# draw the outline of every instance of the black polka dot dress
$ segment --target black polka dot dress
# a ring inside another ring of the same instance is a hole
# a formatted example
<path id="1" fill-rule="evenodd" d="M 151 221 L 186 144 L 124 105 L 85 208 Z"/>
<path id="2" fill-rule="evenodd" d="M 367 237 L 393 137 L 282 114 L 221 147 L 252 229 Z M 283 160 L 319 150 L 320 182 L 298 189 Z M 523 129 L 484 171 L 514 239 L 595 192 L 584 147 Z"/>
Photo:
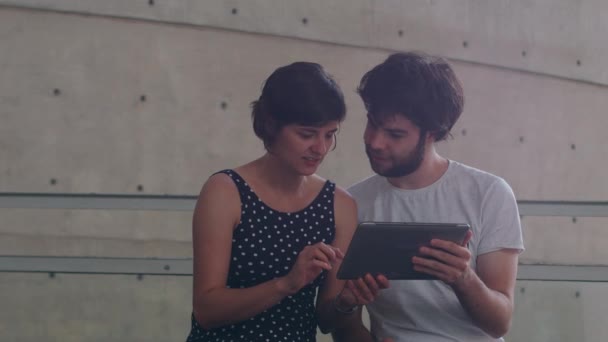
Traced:
<path id="1" fill-rule="evenodd" d="M 274 210 L 261 201 L 242 178 L 233 170 L 220 171 L 230 176 L 237 186 L 241 200 L 241 220 L 233 232 L 232 249 L 227 284 L 228 288 L 247 288 L 286 275 L 294 264 L 300 251 L 306 246 L 319 242 L 332 243 L 335 235 L 334 208 L 335 184 L 327 180 L 320 192 L 310 205 L 300 211 L 288 213 Z M 238 323 L 208 330 L 203 329 L 193 317 L 191 331 L 186 342 L 205 341 L 229 342 L 254 341 L 315 341 L 317 323 L 314 303 L 316 292 L 325 277 L 324 271 L 319 277 L 296 293 L 283 299 L 280 303 L 249 319 Z"/>

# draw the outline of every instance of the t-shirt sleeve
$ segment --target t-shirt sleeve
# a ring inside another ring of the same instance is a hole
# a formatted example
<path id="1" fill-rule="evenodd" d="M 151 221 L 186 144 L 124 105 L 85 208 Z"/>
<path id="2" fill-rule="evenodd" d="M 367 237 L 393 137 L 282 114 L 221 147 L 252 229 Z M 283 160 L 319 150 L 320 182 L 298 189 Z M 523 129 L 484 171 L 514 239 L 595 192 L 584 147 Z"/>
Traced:
<path id="1" fill-rule="evenodd" d="M 353 197 L 357 204 L 358 222 L 364 221 L 365 214 L 370 212 L 370 206 L 373 205 L 373 200 L 376 195 L 378 187 L 374 183 L 375 179 L 374 177 L 370 177 L 366 179 L 347 188 L 347 192 Z"/>
<path id="2" fill-rule="evenodd" d="M 513 192 L 509 185 L 503 179 L 499 178 L 490 186 L 483 199 L 481 210 L 481 220 L 482 228 L 481 237 L 478 250 L 479 255 L 507 248 L 516 249 L 522 252 L 524 248 L 522 232 L 519 213 L 517 203 Z"/>

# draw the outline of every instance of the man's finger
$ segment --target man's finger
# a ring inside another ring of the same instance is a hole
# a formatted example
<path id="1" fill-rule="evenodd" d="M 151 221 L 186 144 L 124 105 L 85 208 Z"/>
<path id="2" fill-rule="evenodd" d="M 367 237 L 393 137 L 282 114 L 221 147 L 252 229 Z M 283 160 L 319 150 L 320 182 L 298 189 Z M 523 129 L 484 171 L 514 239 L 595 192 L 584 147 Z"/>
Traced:
<path id="1" fill-rule="evenodd" d="M 376 280 L 380 287 L 380 289 L 385 289 L 390 287 L 390 283 L 389 279 L 385 276 L 381 274 L 380 274 L 376 276 Z"/>
<path id="2" fill-rule="evenodd" d="M 374 297 L 376 296 L 379 290 L 379 286 L 376 281 L 372 275 L 368 273 L 363 278 L 368 288 L 370 289 L 371 293 L 373 296 Z"/>
<path id="3" fill-rule="evenodd" d="M 374 296 L 370 289 L 363 278 L 358 278 L 358 279 L 354 281 L 355 285 L 357 288 L 363 299 L 364 299 L 366 303 L 369 302 L 373 301 L 374 297 Z"/>
<path id="4" fill-rule="evenodd" d="M 466 247 L 471 239 L 473 235 L 472 231 L 469 229 L 466 234 L 464 239 L 463 240 L 463 244 L 462 242 L 461 246 Z"/>
<path id="5" fill-rule="evenodd" d="M 360 304 L 365 303 L 365 302 L 354 281 L 352 280 L 348 280 L 346 285 L 354 297 L 355 297 L 356 303 Z"/>
<path id="6" fill-rule="evenodd" d="M 433 248 L 425 247 L 420 247 L 420 254 L 425 257 L 430 257 L 435 259 L 439 261 L 444 264 L 449 265 L 456 266 L 460 265 L 468 259 L 449 253 L 445 252 L 442 250 Z"/>

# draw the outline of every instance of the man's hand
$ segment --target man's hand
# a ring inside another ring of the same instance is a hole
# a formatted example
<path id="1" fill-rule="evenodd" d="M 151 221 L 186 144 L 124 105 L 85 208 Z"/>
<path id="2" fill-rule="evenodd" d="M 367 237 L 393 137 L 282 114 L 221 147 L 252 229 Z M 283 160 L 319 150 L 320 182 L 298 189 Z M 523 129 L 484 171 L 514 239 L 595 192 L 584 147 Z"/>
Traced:
<path id="1" fill-rule="evenodd" d="M 390 286 L 389 281 L 385 276 L 381 275 L 374 277 L 370 274 L 367 274 L 361 278 L 346 281 L 343 289 L 334 300 L 334 306 L 337 311 L 342 313 L 342 324 L 338 325 L 336 330 L 332 332 L 333 341 L 340 342 L 364 341 L 367 342 L 393 342 L 394 340 L 390 338 L 374 338 L 363 324 L 361 314 L 361 306 L 368 304 L 374 301 L 382 289 L 386 289 Z"/>
<path id="2" fill-rule="evenodd" d="M 434 276 L 453 287 L 461 285 L 473 271 L 470 267 L 471 252 L 466 247 L 473 233 L 469 230 L 462 244 L 460 245 L 450 241 L 435 239 L 431 240 L 431 247 L 421 247 L 419 251 L 422 256 L 417 256 L 413 257 L 414 270 Z"/>
<path id="3" fill-rule="evenodd" d="M 383 275 L 379 275 L 374 277 L 370 274 L 366 274 L 363 278 L 359 278 L 354 280 L 348 280 L 345 285 L 344 289 L 340 295 L 338 303 L 341 307 L 351 307 L 368 304 L 374 301 L 380 290 L 388 288 L 390 285 L 389 280 Z"/>

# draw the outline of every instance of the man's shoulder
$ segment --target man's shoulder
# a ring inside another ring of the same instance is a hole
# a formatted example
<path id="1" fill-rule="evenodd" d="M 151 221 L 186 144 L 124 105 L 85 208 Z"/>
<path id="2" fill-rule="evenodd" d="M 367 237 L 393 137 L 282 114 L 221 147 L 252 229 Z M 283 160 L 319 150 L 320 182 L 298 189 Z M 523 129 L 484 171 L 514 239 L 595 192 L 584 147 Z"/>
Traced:
<path id="1" fill-rule="evenodd" d="M 384 177 L 375 174 L 368 177 L 354 184 L 347 188 L 347 190 L 353 197 L 357 198 L 364 194 L 368 194 L 373 191 L 378 189 L 378 185 L 384 181 Z"/>
<path id="2" fill-rule="evenodd" d="M 451 167 L 452 175 L 460 181 L 466 180 L 477 183 L 482 186 L 491 186 L 497 183 L 507 183 L 502 177 L 481 169 L 455 161 L 451 161 Z"/>
<path id="3" fill-rule="evenodd" d="M 457 188 L 462 189 L 466 189 L 466 193 L 471 194 L 475 194 L 476 192 L 478 200 L 483 200 L 492 194 L 500 196 L 514 196 L 513 190 L 506 180 L 499 176 L 483 170 L 457 162 L 453 162 L 452 169 L 452 176 L 449 181 L 453 185 Z M 477 191 L 470 192 L 475 189 Z"/>

